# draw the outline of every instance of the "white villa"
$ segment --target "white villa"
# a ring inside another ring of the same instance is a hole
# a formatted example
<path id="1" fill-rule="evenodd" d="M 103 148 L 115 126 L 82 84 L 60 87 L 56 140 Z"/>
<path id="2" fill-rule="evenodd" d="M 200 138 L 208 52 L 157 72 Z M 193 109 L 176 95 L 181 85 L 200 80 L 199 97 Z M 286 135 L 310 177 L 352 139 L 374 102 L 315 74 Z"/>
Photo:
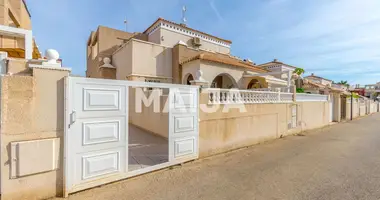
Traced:
<path id="1" fill-rule="evenodd" d="M 91 33 L 87 45 L 87 67 L 86 76 L 89 77 L 154 82 L 184 84 L 200 84 L 207 87 L 248 89 L 257 88 L 271 88 L 286 87 L 290 85 L 290 76 L 280 74 L 296 68 L 276 61 L 261 65 L 257 65 L 249 59 L 241 59 L 230 54 L 231 41 L 214 36 L 191 28 L 183 24 L 179 24 L 160 18 L 141 33 L 130 33 L 101 26 L 98 27 L 97 31 Z"/>

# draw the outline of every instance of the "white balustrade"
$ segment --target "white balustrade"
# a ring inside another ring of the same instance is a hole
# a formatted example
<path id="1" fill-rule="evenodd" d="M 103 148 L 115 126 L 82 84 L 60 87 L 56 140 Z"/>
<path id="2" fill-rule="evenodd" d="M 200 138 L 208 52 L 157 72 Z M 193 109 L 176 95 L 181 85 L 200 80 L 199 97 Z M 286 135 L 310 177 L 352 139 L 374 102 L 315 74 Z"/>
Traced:
<path id="1" fill-rule="evenodd" d="M 300 93 L 296 93 L 296 101 L 299 102 L 316 101 L 328 101 L 328 95 L 312 94 Z"/>
<path id="2" fill-rule="evenodd" d="M 293 94 L 291 93 L 278 92 L 262 91 L 242 90 L 232 89 L 227 89 L 209 88 L 204 90 L 208 93 L 209 104 L 249 104 L 272 103 L 289 103 L 293 102 Z"/>
<path id="3" fill-rule="evenodd" d="M 252 91 L 264 91 L 277 92 L 279 89 L 282 93 L 283 92 L 287 93 L 289 90 L 291 91 L 291 89 L 288 88 L 290 87 L 275 87 L 273 88 L 253 88 L 249 90 Z"/>

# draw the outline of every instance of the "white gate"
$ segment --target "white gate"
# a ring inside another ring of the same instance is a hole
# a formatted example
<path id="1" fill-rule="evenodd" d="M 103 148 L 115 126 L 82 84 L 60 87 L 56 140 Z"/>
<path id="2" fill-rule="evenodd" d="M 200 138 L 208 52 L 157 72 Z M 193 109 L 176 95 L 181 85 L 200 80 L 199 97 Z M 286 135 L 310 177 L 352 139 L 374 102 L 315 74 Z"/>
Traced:
<path id="1" fill-rule="evenodd" d="M 181 89 L 172 89 L 171 92 L 169 118 L 169 161 L 181 160 L 186 161 L 190 157 L 198 156 L 198 104 L 198 88 L 183 88 Z"/>
<path id="2" fill-rule="evenodd" d="M 65 81 L 65 132 L 64 136 L 65 164 L 65 196 L 70 193 L 100 185 L 177 164 L 198 158 L 198 87 L 183 85 L 138 82 L 72 77 L 67 77 Z M 168 136 L 169 162 L 130 172 L 128 170 L 128 102 L 129 86 L 138 87 L 169 88 L 169 131 Z"/>

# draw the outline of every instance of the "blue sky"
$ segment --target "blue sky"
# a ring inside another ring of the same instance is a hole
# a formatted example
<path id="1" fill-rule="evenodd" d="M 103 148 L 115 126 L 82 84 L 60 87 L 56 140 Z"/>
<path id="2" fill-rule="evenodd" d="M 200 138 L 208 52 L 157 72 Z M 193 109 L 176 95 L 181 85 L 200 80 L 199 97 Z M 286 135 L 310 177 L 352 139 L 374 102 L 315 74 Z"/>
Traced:
<path id="1" fill-rule="evenodd" d="M 129 22 L 127 31 L 134 32 L 142 32 L 159 17 L 177 22 L 181 21 L 181 9 L 183 5 L 187 5 L 187 12 L 188 26 L 232 41 L 232 54 L 244 58 L 248 58 L 257 63 L 265 63 L 276 58 L 283 62 L 304 68 L 308 74 L 312 72 L 316 74 L 336 81 L 347 80 L 352 84 L 358 83 L 362 84 L 380 82 L 380 0 L 248 0 L 151 0 L 26 0 L 32 16 L 33 33 L 41 51 L 50 48 L 58 49 L 65 66 L 72 68 L 74 74 L 84 75 L 86 67 L 86 42 L 91 31 L 96 29 L 98 25 L 102 25 L 124 30 L 125 26 L 123 22 L 126 16 Z"/>

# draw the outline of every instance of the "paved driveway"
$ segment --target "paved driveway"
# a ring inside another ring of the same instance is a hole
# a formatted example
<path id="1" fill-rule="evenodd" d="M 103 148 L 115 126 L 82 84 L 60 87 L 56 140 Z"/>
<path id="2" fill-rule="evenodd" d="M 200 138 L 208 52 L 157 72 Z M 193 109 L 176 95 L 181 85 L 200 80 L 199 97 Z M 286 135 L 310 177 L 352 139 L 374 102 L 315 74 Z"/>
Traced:
<path id="1" fill-rule="evenodd" d="M 380 113 L 351 122 L 338 124 L 305 134 L 305 136 L 292 136 L 225 154 L 197 161 L 169 170 L 154 173 L 71 195 L 69 199 L 74 200 L 91 199 L 106 200 L 127 200 L 131 199 L 142 200 L 172 200 L 176 199 L 185 200 L 205 199 L 209 200 L 262 199 L 342 199 L 346 200 L 353 199 L 380 199 Z"/>

